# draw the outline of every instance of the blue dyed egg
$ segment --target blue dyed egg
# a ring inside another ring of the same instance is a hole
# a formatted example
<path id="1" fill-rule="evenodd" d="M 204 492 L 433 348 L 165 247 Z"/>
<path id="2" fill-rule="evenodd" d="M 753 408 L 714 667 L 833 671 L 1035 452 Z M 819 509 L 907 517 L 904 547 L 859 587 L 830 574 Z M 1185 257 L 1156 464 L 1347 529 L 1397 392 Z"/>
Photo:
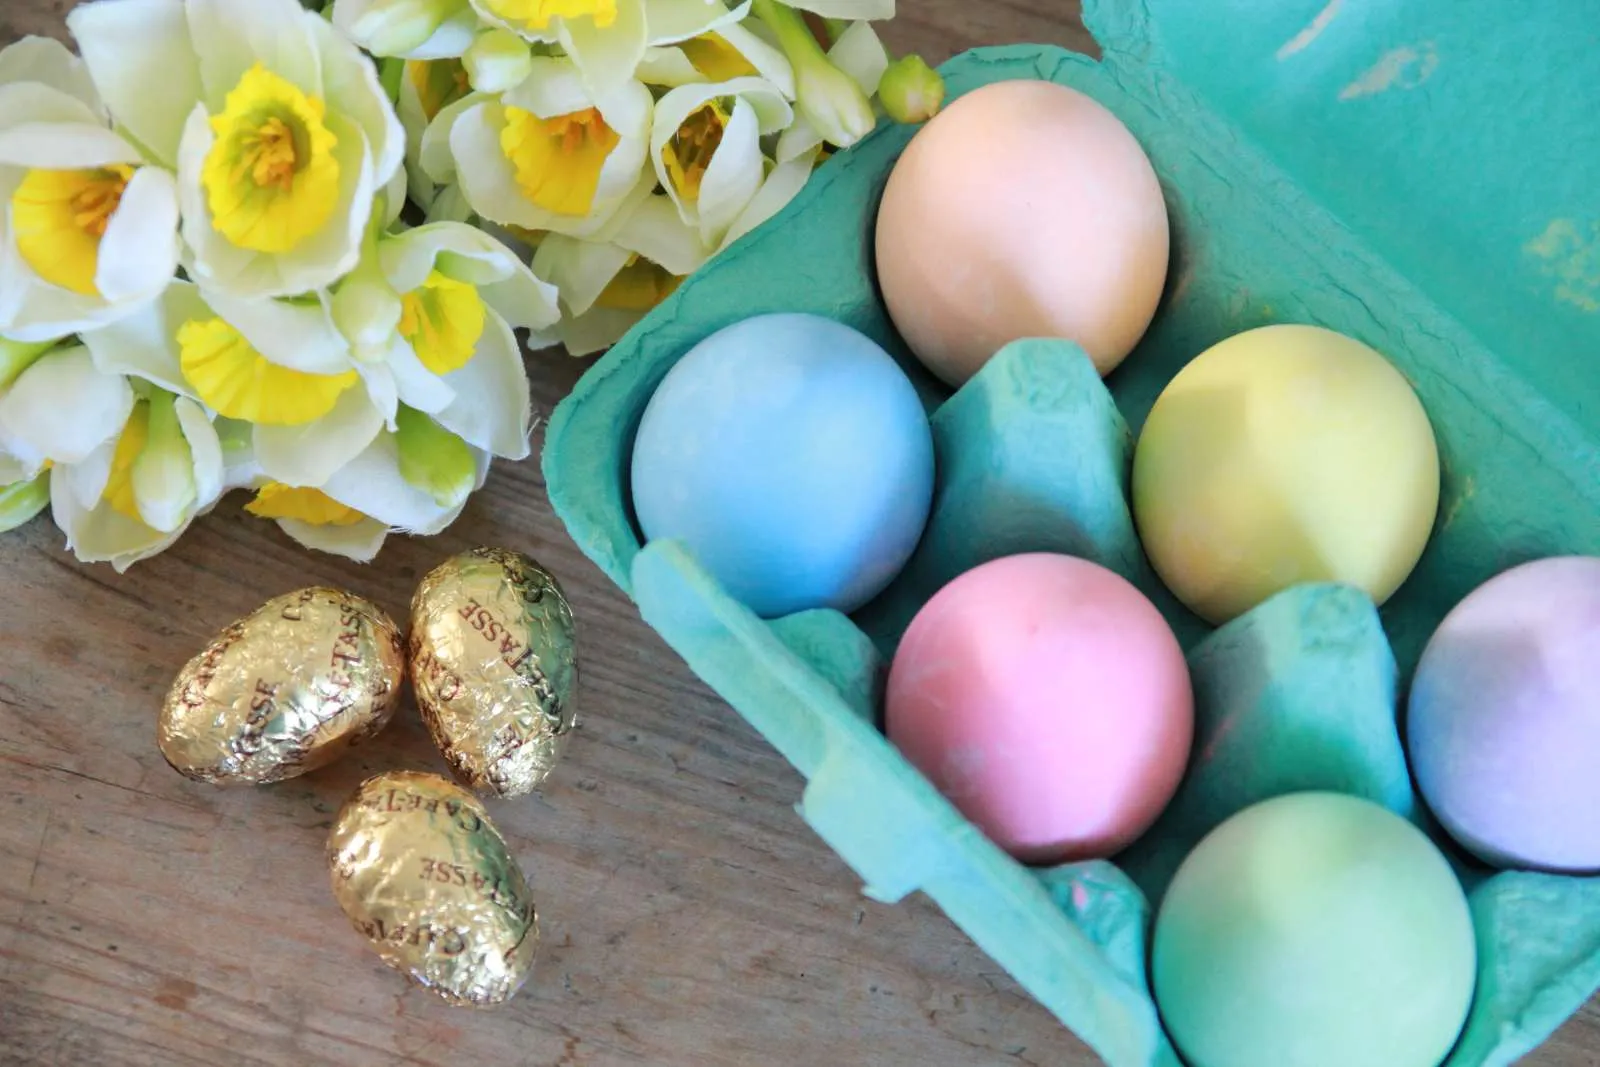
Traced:
<path id="1" fill-rule="evenodd" d="M 914 387 L 894 359 L 872 340 L 845 325 L 808 314 L 773 314 L 750 318 L 716 332 L 692 348 L 666 375 L 644 411 L 632 453 L 631 481 L 635 514 L 647 540 L 678 539 L 730 594 L 766 619 L 822 606 L 852 612 L 881 591 L 903 566 L 922 535 L 932 498 L 934 463 L 930 426 Z"/>

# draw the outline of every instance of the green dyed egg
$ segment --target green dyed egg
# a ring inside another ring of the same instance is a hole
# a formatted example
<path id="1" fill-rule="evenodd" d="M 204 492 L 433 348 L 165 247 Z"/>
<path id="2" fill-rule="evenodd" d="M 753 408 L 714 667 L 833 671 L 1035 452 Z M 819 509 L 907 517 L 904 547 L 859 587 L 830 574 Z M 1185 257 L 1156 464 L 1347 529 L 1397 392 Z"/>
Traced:
<path id="1" fill-rule="evenodd" d="M 1298 793 L 1262 802 L 1235 815 L 1202 840 L 1181 866 L 1161 906 L 1154 935 L 1152 975 L 1155 996 L 1169 1034 L 1192 1067 L 1437 1067 L 1452 1049 L 1472 1001 L 1476 966 L 1474 933 L 1464 892 L 1447 862 L 1428 838 L 1410 823 L 1370 801 L 1334 793 Z"/>

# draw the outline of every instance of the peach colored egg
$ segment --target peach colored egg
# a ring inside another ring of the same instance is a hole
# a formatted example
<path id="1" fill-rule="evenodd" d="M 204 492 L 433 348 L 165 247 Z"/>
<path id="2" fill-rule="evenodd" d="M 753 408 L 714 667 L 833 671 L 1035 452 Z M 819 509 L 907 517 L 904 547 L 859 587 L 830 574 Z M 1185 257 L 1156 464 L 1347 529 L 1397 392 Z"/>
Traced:
<path id="1" fill-rule="evenodd" d="M 1117 366 L 1138 342 L 1151 321 L 1163 288 L 1169 256 L 1168 220 L 1158 180 L 1140 145 L 1120 120 L 1102 105 L 1080 92 L 1048 81 L 1019 80 L 994 83 L 961 96 L 915 135 L 892 171 L 883 196 L 876 227 L 877 272 L 891 319 L 919 359 L 951 386 L 963 383 L 1008 341 L 1026 337 L 1060 337 L 1079 342 L 1104 376 Z"/>
<path id="2" fill-rule="evenodd" d="M 986 563 L 954 579 L 925 604 L 907 630 L 892 663 L 887 690 L 886 729 L 891 742 L 970 820 L 999 846 L 1026 863 L 1051 863 L 1110 856 L 1144 833 L 1170 801 L 1185 769 L 1193 734 L 1192 689 L 1181 647 L 1158 610 L 1125 579 L 1093 563 L 1057 554 L 1023 554 Z"/>

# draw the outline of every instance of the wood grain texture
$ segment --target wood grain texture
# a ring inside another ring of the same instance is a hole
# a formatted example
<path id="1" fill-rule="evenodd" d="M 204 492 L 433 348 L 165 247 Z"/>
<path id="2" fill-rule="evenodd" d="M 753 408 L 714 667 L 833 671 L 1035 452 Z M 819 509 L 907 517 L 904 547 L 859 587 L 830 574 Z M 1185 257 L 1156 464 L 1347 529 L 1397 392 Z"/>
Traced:
<path id="1" fill-rule="evenodd" d="M 686 670 L 569 541 L 549 509 L 536 461 L 501 465 L 453 529 L 430 541 L 394 540 L 368 568 L 305 552 L 231 504 L 198 524 L 173 550 L 124 576 L 71 561 L 47 517 L 0 541 L 0 1066 L 165 1067 L 478 1063 L 535 1067 L 622 1065 L 1090 1065 L 1098 1062 L 922 897 L 888 908 L 860 897 L 858 881 L 792 811 L 803 783 L 786 763 Z M 418 579 L 444 556 L 480 543 L 526 550 L 558 574 L 576 608 L 583 668 L 579 734 L 541 796 L 491 806 L 539 896 L 544 942 L 533 981 L 508 1007 L 486 1014 L 452 1009 L 409 987 L 368 950 L 332 901 L 322 849 L 333 814 L 363 776 L 390 767 L 445 770 L 411 708 L 357 758 L 265 790 L 224 791 L 181 780 L 154 747 L 154 713 L 174 672 L 218 629 L 271 596 L 317 581 L 350 588 L 402 616 Z M 1069 0 L 903 0 L 889 41 L 938 59 L 976 44 L 1029 40 L 1092 48 Z M 1591 1008 L 1526 1063 L 1547 1067 L 1600 1064 L 1600 1021 Z M 68 0 L 0 0 L 0 42 L 29 32 L 60 35 Z M 585 366 L 547 353 L 532 360 L 537 407 L 546 415 Z"/>

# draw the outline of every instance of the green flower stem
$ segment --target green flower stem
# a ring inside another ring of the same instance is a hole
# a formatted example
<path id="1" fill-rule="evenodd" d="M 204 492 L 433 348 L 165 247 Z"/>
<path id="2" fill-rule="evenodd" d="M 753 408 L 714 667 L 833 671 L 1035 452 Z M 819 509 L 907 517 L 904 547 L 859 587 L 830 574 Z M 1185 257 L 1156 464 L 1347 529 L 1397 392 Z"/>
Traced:
<path id="1" fill-rule="evenodd" d="M 32 479 L 13 483 L 0 487 L 0 533 L 9 532 L 23 525 L 39 514 L 50 502 L 50 472 L 44 471 Z"/>

